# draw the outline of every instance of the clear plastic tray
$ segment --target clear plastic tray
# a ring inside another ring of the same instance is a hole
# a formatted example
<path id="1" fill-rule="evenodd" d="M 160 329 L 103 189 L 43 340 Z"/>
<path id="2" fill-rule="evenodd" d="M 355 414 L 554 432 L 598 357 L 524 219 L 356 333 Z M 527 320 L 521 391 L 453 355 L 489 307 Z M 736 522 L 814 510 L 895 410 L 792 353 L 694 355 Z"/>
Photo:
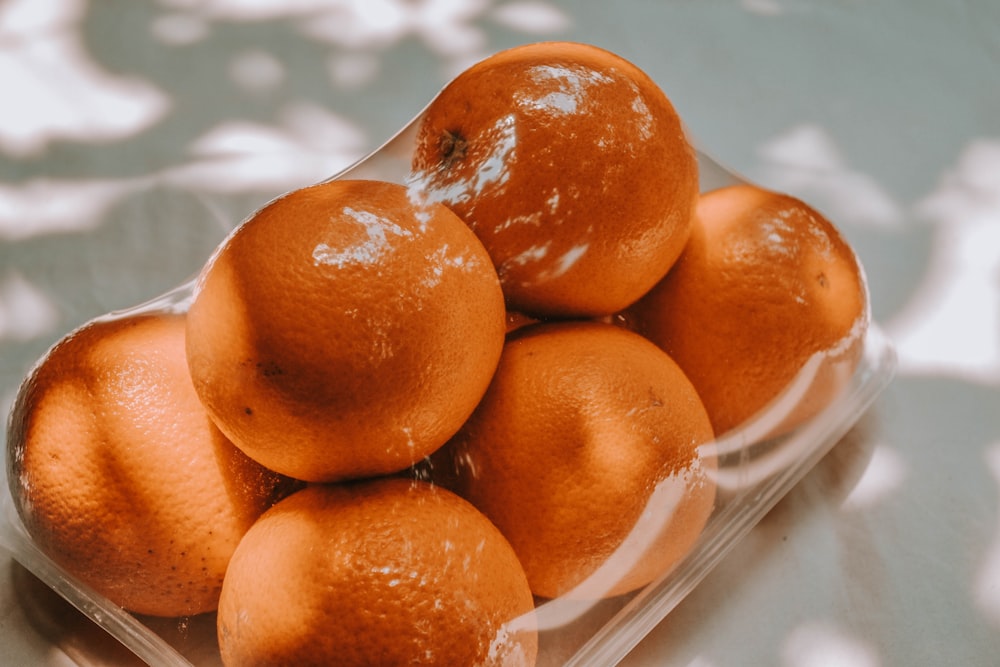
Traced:
<path id="1" fill-rule="evenodd" d="M 718 495 L 714 512 L 693 550 L 671 573 L 640 590 L 624 596 L 596 601 L 558 599 L 545 602 L 535 609 L 540 632 L 539 665 L 615 665 L 681 601 L 858 420 L 891 379 L 896 365 L 893 346 L 874 321 L 866 334 L 863 358 L 843 391 L 821 413 L 792 432 L 775 439 L 761 439 L 760 434 L 794 406 L 794 399 L 811 381 L 817 369 L 807 367 L 772 406 L 745 427 L 715 441 L 719 459 Z M 90 590 L 46 557 L 32 542 L 15 513 L 6 482 L 0 491 L 0 542 L 21 565 L 151 666 L 198 666 L 221 665 L 215 640 L 213 615 L 179 619 L 151 619 L 130 614 Z M 333 178 L 369 178 L 404 183 L 419 116 L 383 147 Z M 700 153 L 702 189 L 707 190 L 743 180 L 707 156 Z M 181 310 L 188 305 L 192 285 L 188 283 L 127 312 L 157 309 Z M 76 646 L 74 659 L 89 663 Z"/>

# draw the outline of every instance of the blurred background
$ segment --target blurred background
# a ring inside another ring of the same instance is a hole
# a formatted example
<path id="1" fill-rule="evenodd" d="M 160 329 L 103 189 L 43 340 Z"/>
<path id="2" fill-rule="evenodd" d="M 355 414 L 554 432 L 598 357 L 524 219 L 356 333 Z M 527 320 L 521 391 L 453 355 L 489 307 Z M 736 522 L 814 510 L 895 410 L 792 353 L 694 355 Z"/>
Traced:
<path id="1" fill-rule="evenodd" d="M 670 96 L 700 148 L 756 183 L 802 197 L 838 224 L 866 266 L 875 318 L 894 340 L 900 358 L 897 378 L 860 424 L 626 660 L 625 665 L 775 665 L 788 666 L 993 665 L 1000 652 L 1000 7 L 996 0 L 630 0 L 620 2 L 547 0 L 0 0 L 0 405 L 6 415 L 21 379 L 40 355 L 65 332 L 95 316 L 152 298 L 192 276 L 231 227 L 274 195 L 330 176 L 381 145 L 418 112 L 450 77 L 489 53 L 521 43 L 551 39 L 586 41 L 619 53 L 647 71 Z M 32 624 L 15 567 L 0 550 L 0 643 L 10 664 L 68 664 L 60 634 Z"/>

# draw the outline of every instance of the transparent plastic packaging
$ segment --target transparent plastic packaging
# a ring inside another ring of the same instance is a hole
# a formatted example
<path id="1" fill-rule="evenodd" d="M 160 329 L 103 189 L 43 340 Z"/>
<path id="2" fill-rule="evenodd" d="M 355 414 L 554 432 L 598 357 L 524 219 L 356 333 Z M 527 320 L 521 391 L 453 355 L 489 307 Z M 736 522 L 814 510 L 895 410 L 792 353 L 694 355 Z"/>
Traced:
<path id="1" fill-rule="evenodd" d="M 795 408 L 798 397 L 805 395 L 825 360 L 817 356 L 766 410 L 737 430 L 711 443 L 719 461 L 715 509 L 693 549 L 672 571 L 638 591 L 626 595 L 599 600 L 553 599 L 540 604 L 534 612 L 539 629 L 539 665 L 614 665 L 626 656 L 726 555 L 801 478 L 847 433 L 891 380 L 895 367 L 895 349 L 874 321 L 865 335 L 862 358 L 842 390 L 821 412 L 792 431 L 773 439 L 766 435 L 770 427 Z M 6 482 L 0 491 L 0 544 L 24 567 L 150 666 L 201 667 L 221 664 L 215 639 L 215 615 L 176 619 L 143 618 L 125 611 L 80 583 L 41 552 L 19 522 Z M 363 178 L 405 183 L 420 114 L 380 149 L 332 178 Z M 140 306 L 104 316 L 111 317 L 151 310 L 183 311 L 189 303 L 193 283 L 188 282 Z M 743 180 L 704 154 L 699 154 L 702 191 L 707 191 Z"/>

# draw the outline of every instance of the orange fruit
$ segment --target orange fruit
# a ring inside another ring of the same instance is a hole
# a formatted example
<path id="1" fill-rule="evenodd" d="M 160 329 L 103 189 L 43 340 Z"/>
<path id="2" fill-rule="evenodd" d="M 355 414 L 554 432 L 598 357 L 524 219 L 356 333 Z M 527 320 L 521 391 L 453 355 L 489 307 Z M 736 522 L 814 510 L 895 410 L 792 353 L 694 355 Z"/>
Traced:
<path id="1" fill-rule="evenodd" d="M 695 226 L 685 251 L 670 272 L 654 289 L 624 314 L 625 323 L 666 350 L 685 371 L 703 399 L 717 435 L 740 425 L 781 395 L 804 367 L 816 375 L 798 395 L 789 397 L 791 405 L 770 428 L 771 434 L 783 432 L 817 413 L 845 385 L 859 360 L 869 320 L 868 294 L 861 264 L 833 224 L 817 211 L 796 198 L 750 185 L 737 185 L 710 192 L 700 198 Z"/>
<path id="2" fill-rule="evenodd" d="M 209 420 L 194 391 L 186 368 L 183 315 L 149 314 L 93 321 L 59 341 L 30 374 L 14 404 L 10 424 L 8 454 L 9 483 L 17 511 L 37 546 L 57 563 L 110 600 L 134 612 L 159 616 L 182 616 L 215 610 L 225 570 L 239 539 L 261 513 L 290 488 L 290 482 L 259 466 L 234 447 Z"/>
<path id="3" fill-rule="evenodd" d="M 218 614 L 219 643 L 224 664 L 230 667 L 245 665 L 425 665 L 484 666 L 533 665 L 538 651 L 532 599 L 522 567 L 504 537 L 481 513 L 453 493 L 423 482 L 394 476 L 347 483 L 309 486 L 278 503 L 250 529 L 236 551 L 225 581 Z"/>
<path id="4" fill-rule="evenodd" d="M 200 276 L 188 318 L 188 360 L 196 389 L 219 427 L 251 457 L 282 473 L 307 481 L 329 481 L 391 473 L 404 469 L 441 445 L 458 429 L 483 394 L 499 358 L 506 326 L 503 299 L 497 276 L 481 243 L 460 219 L 442 205 L 416 206 L 403 186 L 375 181 L 335 181 L 294 191 L 270 203 L 239 226 L 219 248 Z"/>
<path id="5" fill-rule="evenodd" d="M 530 325 L 517 330 L 506 345 L 493 382 L 471 418 L 449 443 L 414 471 L 458 492 L 486 514 L 509 540 L 524 567 L 534 594 L 544 598 L 609 596 L 639 588 L 669 570 L 691 549 L 713 509 L 715 456 L 698 448 L 713 439 L 710 423 L 699 398 L 679 367 L 663 352 L 643 337 L 610 324 L 594 322 L 564 322 Z"/>
<path id="6" fill-rule="evenodd" d="M 649 76 L 626 59 L 592 45 L 564 42 L 545 42 L 515 47 L 491 56 L 461 73 L 431 102 L 419 127 L 409 187 L 427 200 L 443 202 L 459 214 L 482 240 L 495 264 L 510 308 L 529 315 L 555 317 L 609 315 L 633 302 L 655 284 L 678 256 L 689 234 L 690 220 L 698 191 L 698 168 L 695 154 L 671 101 Z"/>

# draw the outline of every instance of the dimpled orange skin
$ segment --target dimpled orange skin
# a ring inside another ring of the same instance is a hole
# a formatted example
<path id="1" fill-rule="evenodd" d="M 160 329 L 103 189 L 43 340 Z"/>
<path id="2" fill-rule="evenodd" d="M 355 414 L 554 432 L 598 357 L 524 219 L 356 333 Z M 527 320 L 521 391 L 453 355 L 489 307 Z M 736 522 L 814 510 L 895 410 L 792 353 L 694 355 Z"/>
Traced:
<path id="1" fill-rule="evenodd" d="M 611 596 L 639 588 L 669 570 L 688 552 L 700 534 L 714 506 L 716 460 L 712 452 L 698 449 L 713 438 L 709 420 L 694 390 L 675 363 L 647 339 L 612 325 L 594 322 L 532 324 L 519 329 L 507 343 L 492 385 L 473 416 L 448 444 L 415 470 L 466 498 L 486 514 L 509 539 L 524 566 L 534 594 L 543 598 Z M 610 575 L 597 572 L 628 538 Z M 627 538 L 649 502 L 651 511 L 633 537 Z"/>
<path id="2" fill-rule="evenodd" d="M 508 543 L 491 523 L 467 502 L 444 489 L 404 478 L 382 478 L 354 483 L 311 486 L 287 498 L 262 517 L 239 546 L 226 579 L 218 617 L 219 646 L 226 667 L 250 665 L 428 665 L 530 667 L 537 657 L 537 636 L 533 614 L 533 600 L 522 568 Z"/>
<path id="3" fill-rule="evenodd" d="M 329 481 L 391 473 L 405 468 L 443 444 L 462 424 L 485 390 L 503 347 L 505 311 L 498 278 L 481 243 L 456 216 L 440 204 L 419 209 L 411 203 L 403 186 L 372 181 L 336 181 L 288 193 L 251 217 L 223 244 L 201 275 L 188 321 L 188 360 L 197 391 L 220 428 L 249 455 L 274 470 L 306 481 Z"/>
<path id="4" fill-rule="evenodd" d="M 703 398 L 717 435 L 738 427 L 779 395 L 811 357 L 822 354 L 816 379 L 800 398 L 797 407 L 772 429 L 771 434 L 783 433 L 816 414 L 844 387 L 860 358 L 870 317 L 867 289 L 863 271 L 853 251 L 830 221 L 798 199 L 750 185 L 736 185 L 704 194 L 700 201 L 690 243 L 668 276 L 623 316 L 627 325 L 661 346 L 682 366 Z"/>
<path id="5" fill-rule="evenodd" d="M 616 312 L 636 300 L 664 275 L 687 239 L 698 188 L 698 162 L 670 100 L 643 71 L 617 55 L 587 44 L 546 42 L 512 48 L 494 55 L 460 73 L 431 103 L 420 126 L 409 186 L 430 200 L 444 202 L 461 216 L 482 240 L 496 264 L 510 308 L 537 317 L 603 316 Z"/>
<path id="6" fill-rule="evenodd" d="M 125 317 L 87 324 L 58 343 L 29 376 L 13 407 L 8 452 L 8 476 L 14 503 L 26 529 L 40 549 L 61 566 L 113 602 L 139 614 L 174 617 L 215 610 L 226 566 L 239 540 L 257 517 L 294 485 L 248 459 L 215 428 L 195 395 L 185 364 L 183 315 L 160 314 Z"/>

